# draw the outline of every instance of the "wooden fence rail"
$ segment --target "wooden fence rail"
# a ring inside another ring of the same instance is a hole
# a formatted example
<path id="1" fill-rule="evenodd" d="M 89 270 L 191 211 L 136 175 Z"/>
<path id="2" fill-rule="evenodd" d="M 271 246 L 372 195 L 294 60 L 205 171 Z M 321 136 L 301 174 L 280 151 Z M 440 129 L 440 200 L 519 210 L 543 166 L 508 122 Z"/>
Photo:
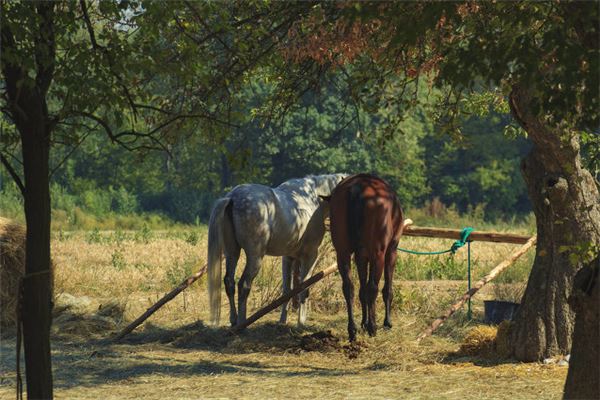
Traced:
<path id="1" fill-rule="evenodd" d="M 483 241 L 501 243 L 526 244 L 530 237 L 530 236 L 496 232 L 474 231 L 469 236 L 469 241 Z M 402 234 L 407 236 L 430 237 L 453 239 L 460 239 L 461 229 L 451 229 L 427 227 L 407 226 Z"/>

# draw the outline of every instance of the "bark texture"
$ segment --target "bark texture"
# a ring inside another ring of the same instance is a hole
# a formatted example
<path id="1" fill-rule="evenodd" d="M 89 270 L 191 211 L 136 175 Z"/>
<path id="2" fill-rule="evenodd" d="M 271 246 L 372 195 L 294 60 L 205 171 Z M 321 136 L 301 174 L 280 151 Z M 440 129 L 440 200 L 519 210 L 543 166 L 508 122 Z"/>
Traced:
<path id="1" fill-rule="evenodd" d="M 26 272 L 23 282 L 23 291 L 22 316 L 26 371 L 27 392 L 30 399 L 47 399 L 53 397 L 50 346 L 51 304 L 50 265 L 50 214 L 49 177 L 48 159 L 49 151 L 48 136 L 42 120 L 36 118 L 30 121 L 33 126 L 28 129 L 28 134 L 22 136 L 25 183 L 25 209 L 27 228 L 26 263 Z"/>
<path id="2" fill-rule="evenodd" d="M 593 262 L 581 270 L 576 274 L 573 293 L 569 299 L 569 303 L 576 314 L 575 328 L 573 336 L 573 342 L 567 378 L 565 385 L 564 394 L 564 399 L 600 399 L 600 285 L 599 280 L 600 256 Z"/>
<path id="3" fill-rule="evenodd" d="M 573 265 L 570 256 L 583 244 L 600 244 L 600 195 L 593 177 L 581 164 L 578 136 L 565 128 L 549 126 L 532 112 L 535 106 L 529 90 L 515 86 L 509 98 L 512 114 L 527 132 L 534 146 L 522 163 L 522 173 L 526 182 L 536 219 L 538 239 L 534 264 L 520 307 L 511 330 L 511 341 L 514 356 L 521 361 L 536 361 L 555 354 L 565 354 L 570 353 L 574 316 L 567 302 L 576 272 L 582 265 Z"/>

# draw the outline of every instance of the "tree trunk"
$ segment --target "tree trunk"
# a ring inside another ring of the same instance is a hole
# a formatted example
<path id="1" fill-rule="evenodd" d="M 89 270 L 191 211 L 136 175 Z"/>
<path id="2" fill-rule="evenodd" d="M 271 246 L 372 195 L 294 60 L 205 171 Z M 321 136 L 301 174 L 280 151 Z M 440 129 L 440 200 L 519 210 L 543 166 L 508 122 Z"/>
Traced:
<path id="1" fill-rule="evenodd" d="M 514 87 L 509 98 L 512 114 L 523 127 L 534 144 L 532 150 L 522 163 L 522 172 L 527 185 L 536 220 L 538 240 L 535 259 L 525 293 L 511 331 L 511 340 L 514 356 L 521 361 L 536 361 L 555 354 L 566 354 L 570 352 L 573 329 L 573 314 L 568 305 L 567 298 L 571 292 L 574 275 L 581 265 L 577 255 L 584 246 L 600 244 L 600 194 L 592 176 L 581 164 L 578 135 L 566 129 L 552 128 L 542 122 L 532 111 L 535 107 L 528 91 L 519 87 Z"/>
<path id="2" fill-rule="evenodd" d="M 43 119 L 33 117 L 26 132 L 21 131 L 25 180 L 25 210 L 27 233 L 25 277 L 23 281 L 23 294 L 22 315 L 26 370 L 27 393 L 29 399 L 48 399 L 53 397 L 50 345 L 51 307 L 50 260 L 50 206 L 49 183 L 49 136 Z"/>
<path id="3" fill-rule="evenodd" d="M 564 394 L 564 399 L 600 399 L 600 284 L 599 280 L 600 264 L 600 256 L 595 261 L 578 272 L 575 278 L 574 289 L 569 302 L 576 315 L 575 328 L 573 336 L 573 342 L 567 378 L 565 385 Z"/>
<path id="4" fill-rule="evenodd" d="M 25 354 L 27 393 L 29 399 L 51 399 L 53 394 L 50 340 L 51 310 L 50 229 L 49 164 L 50 134 L 53 124 L 49 116 L 46 97 L 54 75 L 55 57 L 54 10 L 56 3 L 40 1 L 25 3 L 23 11 L 35 13 L 37 25 L 30 27 L 33 33 L 33 50 L 35 69 L 18 57 L 25 52 L 19 45 L 4 14 L 0 15 L 0 32 L 4 51 L 0 53 L 0 59 L 6 91 L 7 107 L 20 135 L 23 157 L 25 217 L 27 226 L 25 272 L 23 279 L 23 299 L 21 311 Z"/>

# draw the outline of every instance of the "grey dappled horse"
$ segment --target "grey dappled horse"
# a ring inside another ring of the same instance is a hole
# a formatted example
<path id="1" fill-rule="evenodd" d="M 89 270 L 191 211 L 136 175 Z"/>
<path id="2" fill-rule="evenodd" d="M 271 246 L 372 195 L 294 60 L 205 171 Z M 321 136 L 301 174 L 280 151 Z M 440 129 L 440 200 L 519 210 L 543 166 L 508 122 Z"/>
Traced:
<path id="1" fill-rule="evenodd" d="M 230 304 L 230 325 L 242 323 L 246 320 L 246 305 L 252 282 L 259 270 L 264 255 L 283 256 L 282 266 L 283 272 L 283 293 L 289 292 L 291 285 L 291 267 L 299 267 L 300 281 L 305 280 L 312 271 L 325 230 L 324 219 L 327 215 L 327 205 L 321 202 L 319 196 L 329 196 L 334 188 L 346 175 L 342 174 L 329 174 L 289 180 L 274 188 L 256 184 L 245 184 L 237 186 L 223 198 L 216 201 L 210 218 L 208 240 L 208 289 L 212 324 L 218 325 L 220 317 L 221 291 L 221 259 L 224 252 L 226 260 L 225 288 Z M 245 249 L 246 265 L 238 284 L 238 307 L 237 312 L 234 299 L 235 289 L 235 272 L 241 249 Z M 298 323 L 303 324 L 307 318 L 306 290 L 301 296 Z M 281 321 L 285 323 L 287 316 L 287 303 L 282 306 Z"/>

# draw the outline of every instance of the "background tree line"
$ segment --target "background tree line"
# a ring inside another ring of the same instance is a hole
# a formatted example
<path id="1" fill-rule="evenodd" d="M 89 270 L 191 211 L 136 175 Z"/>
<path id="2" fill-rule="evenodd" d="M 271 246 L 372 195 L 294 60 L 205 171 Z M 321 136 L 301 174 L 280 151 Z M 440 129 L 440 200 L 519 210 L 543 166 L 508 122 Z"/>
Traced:
<path id="1" fill-rule="evenodd" d="M 511 121 L 508 115 L 494 110 L 486 103 L 486 111 L 465 116 L 462 121 L 462 137 L 456 138 L 441 134 L 429 110 L 425 106 L 404 117 L 390 131 L 389 108 L 380 108 L 375 112 L 348 105 L 343 88 L 334 84 L 305 93 L 298 104 L 286 112 L 283 117 L 265 124 L 253 116 L 254 109 L 267 101 L 271 88 L 258 74 L 239 94 L 245 107 L 236 110 L 237 124 L 226 128 L 228 134 L 194 135 L 195 124 L 182 125 L 176 139 L 168 143 L 168 151 L 131 152 L 92 134 L 80 143 L 59 147 L 51 156 L 51 165 L 56 167 L 50 187 L 54 216 L 75 225 L 86 213 L 101 218 L 110 214 L 128 215 L 148 212 L 161 214 L 178 222 L 197 223 L 207 220 L 213 200 L 241 182 L 254 182 L 275 186 L 292 177 L 334 172 L 374 172 L 390 181 L 405 207 L 420 207 L 437 196 L 446 206 L 454 205 L 459 212 L 476 209 L 489 220 L 522 216 L 531 210 L 519 169 L 519 162 L 529 147 L 525 137 L 506 133 Z M 6 171 L 1 170 L 1 205 L 4 212 L 18 216 L 22 211 L 21 196 Z M 83 131 L 76 135 L 85 137 Z"/>

